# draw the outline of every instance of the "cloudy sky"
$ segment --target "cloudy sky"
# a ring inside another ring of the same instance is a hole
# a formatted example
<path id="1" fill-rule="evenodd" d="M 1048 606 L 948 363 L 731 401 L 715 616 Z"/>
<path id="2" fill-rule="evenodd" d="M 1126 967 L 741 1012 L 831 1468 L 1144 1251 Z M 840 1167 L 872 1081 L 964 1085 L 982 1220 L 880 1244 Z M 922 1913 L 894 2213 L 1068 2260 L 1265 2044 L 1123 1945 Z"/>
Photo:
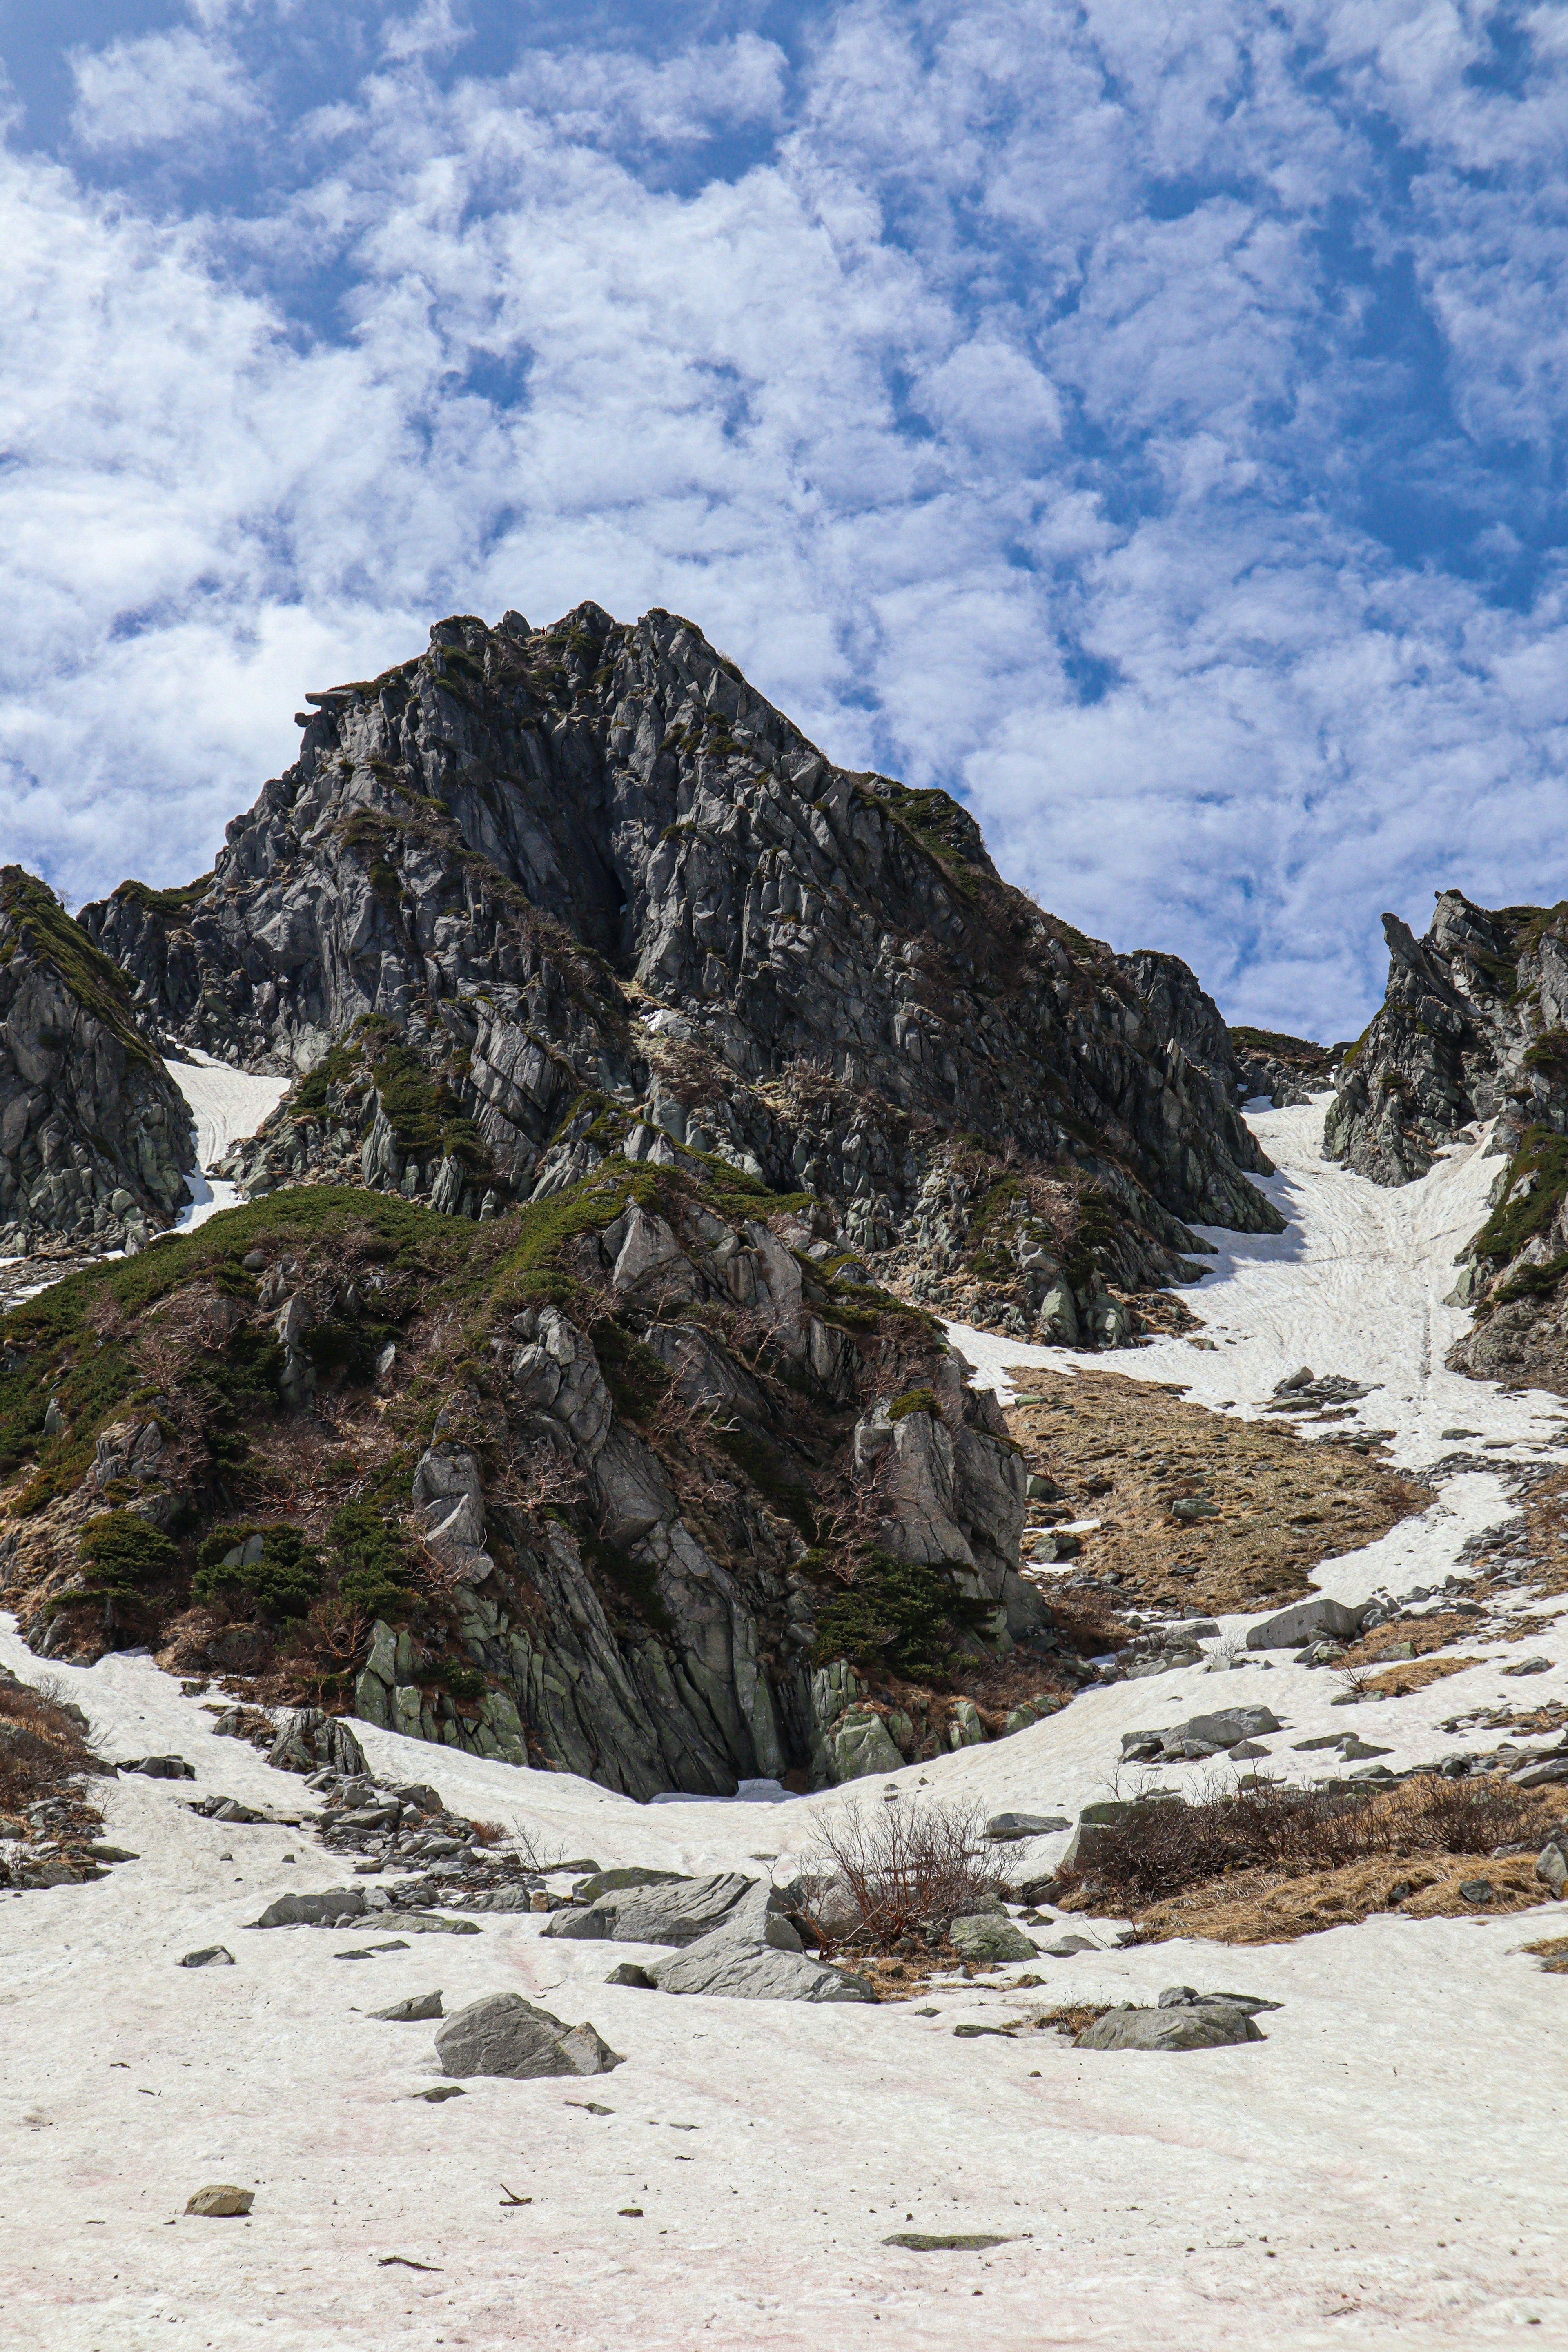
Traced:
<path id="1" fill-rule="evenodd" d="M 626 619 L 658 603 L 688 613 L 835 756 L 963 793 L 1007 874 L 1096 936 L 1184 954 L 1231 1016 L 1332 1037 L 1355 1033 L 1383 991 L 1382 908 L 1425 928 L 1434 889 L 1454 882 L 1488 904 L 1568 896 L 1564 380 L 1568 366 L 1568 9 L 1480 0 L 852 0 L 848 5 L 608 0 L 0 0 L 5 129 L 0 310 L 0 845 L 77 902 L 132 873 L 166 884 L 206 868 L 228 819 L 292 756 L 300 693 L 405 658 L 449 610 L 550 619 L 587 595 Z"/>

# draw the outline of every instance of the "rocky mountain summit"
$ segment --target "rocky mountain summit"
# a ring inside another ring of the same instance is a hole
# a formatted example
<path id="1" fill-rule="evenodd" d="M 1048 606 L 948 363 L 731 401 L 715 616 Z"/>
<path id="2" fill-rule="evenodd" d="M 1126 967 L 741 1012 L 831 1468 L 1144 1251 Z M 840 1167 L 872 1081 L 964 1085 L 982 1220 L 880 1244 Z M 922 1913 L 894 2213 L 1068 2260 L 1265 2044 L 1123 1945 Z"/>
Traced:
<path id="1" fill-rule="evenodd" d="M 1494 1121 L 1488 1149 L 1502 1160 L 1490 1198 L 1491 1213 L 1465 1251 L 1455 1297 L 1476 1308 L 1476 1323 L 1449 1356 L 1457 1370 L 1568 1391 L 1568 1349 L 1560 1325 L 1568 1254 L 1568 907 L 1482 909 L 1454 889 L 1439 893 L 1431 928 L 1419 942 L 1395 916 L 1383 918 L 1392 958 L 1386 1000 L 1360 1041 L 1348 1050 L 1325 1128 L 1325 1150 L 1381 1184 L 1404 1184 L 1426 1174 L 1442 1150 Z"/>
<path id="2" fill-rule="evenodd" d="M 1019 1728 L 1070 1697 L 1104 1629 L 1058 1619 L 1020 1571 L 1025 1470 L 992 1397 L 971 1389 L 931 1306 L 1029 1335 L 1113 1348 L 1174 1307 L 1153 1289 L 1199 1272 L 1190 1221 L 1275 1231 L 1279 1216 L 1248 1178 L 1268 1167 L 1235 1110 L 1242 1077 L 1218 1011 L 1175 958 L 1112 955 L 1003 883 L 957 803 L 833 766 L 683 619 L 658 611 L 628 628 L 585 604 L 550 629 L 445 621 L 417 660 L 309 699 L 300 761 L 233 824 L 212 875 L 174 892 L 129 883 L 63 929 L 116 1013 L 121 1053 L 156 1085 L 172 1047 L 294 1078 L 275 1116 L 225 1163 L 249 1204 L 156 1250 L 71 1276 L 0 1324 L 0 1577 L 35 1649 L 66 1659 L 146 1643 L 165 1664 L 266 1700 L 310 1699 L 471 1752 L 553 1763 L 638 1796 L 772 1777 L 820 1785 Z"/>
<path id="3" fill-rule="evenodd" d="M 135 1246 L 165 1223 L 186 1195 L 182 1170 L 191 1162 L 190 1116 L 184 1101 L 132 1014 L 129 988 L 117 965 L 96 949 L 44 885 L 16 866 L 0 867 L 0 1256 Z"/>
<path id="4" fill-rule="evenodd" d="M 1134 1327 L 1129 1293 L 1193 1275 L 1190 1221 L 1272 1231 L 1276 1214 L 1247 1178 L 1268 1167 L 1237 1115 L 1236 1056 L 1215 1007 L 1173 957 L 1119 957 L 1046 914 L 997 877 L 972 818 L 947 796 L 835 767 L 684 619 L 657 610 L 629 627 L 586 604 L 548 629 L 458 617 L 436 625 L 427 652 L 373 679 L 308 698 L 300 760 L 230 828 L 212 876 L 174 893 L 128 883 L 80 920 L 129 978 L 146 1035 L 300 1078 L 269 1126 L 229 1167 L 251 1192 L 309 1180 L 356 1181 L 475 1216 L 577 1179 L 615 1153 L 664 1164 L 715 1160 L 834 1205 L 841 1242 L 932 1300 L 956 1293 L 1004 1328 L 1119 1343 Z"/>

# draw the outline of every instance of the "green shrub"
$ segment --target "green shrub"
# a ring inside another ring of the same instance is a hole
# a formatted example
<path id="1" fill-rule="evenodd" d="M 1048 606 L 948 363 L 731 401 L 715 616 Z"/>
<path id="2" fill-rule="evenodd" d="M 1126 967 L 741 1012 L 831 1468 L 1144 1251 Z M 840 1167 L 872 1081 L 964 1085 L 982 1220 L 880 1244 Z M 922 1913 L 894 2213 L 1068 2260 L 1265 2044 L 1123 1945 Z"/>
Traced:
<path id="1" fill-rule="evenodd" d="M 398 1530 L 370 1502 L 359 1501 L 341 1507 L 329 1524 L 328 1533 L 338 1573 L 338 1596 L 343 1602 L 367 1615 L 393 1623 L 404 1622 L 412 1612 L 416 1598 L 409 1583 L 407 1546 Z"/>
<path id="2" fill-rule="evenodd" d="M 172 1574 L 178 1563 L 175 1548 L 167 1536 L 134 1511 L 119 1509 L 91 1518 L 79 1538 L 79 1553 L 91 1588 L 109 1594 L 131 1594 Z"/>
<path id="3" fill-rule="evenodd" d="M 861 1567 L 853 1583 L 837 1591 L 818 1612 L 815 1658 L 821 1664 L 840 1657 L 883 1671 L 893 1670 L 917 1682 L 938 1683 L 946 1679 L 958 1637 L 984 1624 L 992 1613 L 988 1604 L 961 1593 L 948 1570 L 877 1552 Z"/>
<path id="4" fill-rule="evenodd" d="M 241 1595 L 263 1613 L 279 1622 L 291 1622 L 304 1617 L 322 1590 L 322 1562 L 299 1529 L 280 1522 L 259 1529 L 226 1528 L 213 1531 L 201 1547 L 202 1563 L 193 1582 L 193 1594 L 201 1601 Z M 258 1532 L 262 1538 L 260 1559 L 242 1565 L 224 1566 L 225 1556 Z"/>
<path id="5" fill-rule="evenodd" d="M 907 1391 L 893 1401 L 889 1409 L 889 1422 L 897 1423 L 911 1414 L 924 1412 L 939 1418 L 940 1409 L 934 1392 L 929 1386 L 921 1386 Z"/>

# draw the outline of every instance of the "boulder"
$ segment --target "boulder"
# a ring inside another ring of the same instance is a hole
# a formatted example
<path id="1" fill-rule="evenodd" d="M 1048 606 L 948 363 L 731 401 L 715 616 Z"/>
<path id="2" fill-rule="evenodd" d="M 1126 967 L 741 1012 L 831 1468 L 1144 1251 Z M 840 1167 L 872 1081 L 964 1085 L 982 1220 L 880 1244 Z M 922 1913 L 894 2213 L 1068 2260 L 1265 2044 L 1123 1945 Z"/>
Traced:
<path id="1" fill-rule="evenodd" d="M 1205 2000 L 1195 2004 L 1159 2008 L 1129 2007 L 1111 2010 L 1077 2036 L 1074 2046 L 1080 2049 L 1182 2052 L 1265 2040 L 1261 2032 L 1244 2010 Z"/>
<path id="2" fill-rule="evenodd" d="M 1061 1832 L 1071 1825 L 1064 1816 L 1011 1812 L 1004 1812 L 992 1817 L 986 1823 L 985 1835 L 992 1843 L 1010 1843 Z"/>
<path id="3" fill-rule="evenodd" d="M 1028 1937 L 1008 1918 L 983 1915 L 955 1917 L 949 1929 L 949 1940 L 963 1960 L 998 1966 L 1036 1958 L 1036 1947 Z"/>
<path id="4" fill-rule="evenodd" d="M 121 1773 L 133 1772 L 151 1778 L 175 1780 L 195 1780 L 195 1769 L 180 1757 L 168 1755 L 151 1755 L 136 1759 L 126 1759 L 120 1762 L 118 1769 Z"/>
<path id="5" fill-rule="evenodd" d="M 595 1872 L 579 1881 L 573 1889 L 573 1903 L 579 1905 L 592 1905 L 604 1895 L 648 1886 L 676 1885 L 683 1881 L 685 1874 L 638 1866 L 623 1866 Z"/>
<path id="6" fill-rule="evenodd" d="M 1552 1841 L 1542 1849 L 1535 1863 L 1535 1875 L 1557 1897 L 1561 1899 L 1568 1884 L 1568 1856 L 1562 1844 Z"/>
<path id="7" fill-rule="evenodd" d="M 221 1945 L 196 1948 L 184 1955 L 178 1962 L 179 1967 L 190 1969 L 216 1965 L 236 1965 L 233 1954 Z"/>
<path id="8" fill-rule="evenodd" d="M 1321 1593 L 1303 1599 L 1247 1630 L 1247 1647 L 1250 1650 L 1296 1648 L 1326 1638 L 1343 1642 L 1355 1636 L 1372 1602 L 1348 1605 Z"/>
<path id="9" fill-rule="evenodd" d="M 610 1937 L 614 1915 L 588 1906 L 568 1906 L 551 1915 L 541 1931 L 542 1937 L 559 1940 L 603 1940 Z"/>
<path id="10" fill-rule="evenodd" d="M 880 1716 L 870 1710 L 851 1710 L 828 1735 L 826 1744 L 831 1778 L 836 1785 L 864 1777 L 885 1777 L 902 1769 L 906 1760 L 894 1743 Z"/>
<path id="11" fill-rule="evenodd" d="M 658 1989 L 668 1993 L 736 1999 L 795 2000 L 812 2002 L 874 2000 L 872 1989 L 863 1980 L 805 1957 L 795 1930 L 769 1907 L 772 1890 L 760 1880 L 727 1921 L 650 1973 Z"/>
<path id="12" fill-rule="evenodd" d="M 613 1940 L 685 1947 L 692 1945 L 721 1925 L 757 1882 L 732 1872 L 605 1895 L 592 1909 L 608 1923 L 607 1930 Z"/>
<path id="13" fill-rule="evenodd" d="M 313 1706 L 294 1710 L 279 1731 L 266 1759 L 275 1769 L 307 1774 L 327 1769 L 345 1778 L 366 1775 L 367 1766 L 363 1748 L 345 1721 Z"/>
<path id="14" fill-rule="evenodd" d="M 437 2053 L 445 2074 L 457 2077 L 492 2076 L 517 2079 L 607 2073 L 624 2060 L 608 2048 L 590 2023 L 573 2028 L 512 1992 L 486 1996 L 458 2011 L 445 2021 L 436 2037 Z"/>
<path id="15" fill-rule="evenodd" d="M 257 1929 L 301 1925 L 334 1925 L 363 1916 L 368 1906 L 365 1891 L 361 1888 L 342 1888 L 306 1894 L 286 1893 L 274 1900 L 253 1925 Z"/>

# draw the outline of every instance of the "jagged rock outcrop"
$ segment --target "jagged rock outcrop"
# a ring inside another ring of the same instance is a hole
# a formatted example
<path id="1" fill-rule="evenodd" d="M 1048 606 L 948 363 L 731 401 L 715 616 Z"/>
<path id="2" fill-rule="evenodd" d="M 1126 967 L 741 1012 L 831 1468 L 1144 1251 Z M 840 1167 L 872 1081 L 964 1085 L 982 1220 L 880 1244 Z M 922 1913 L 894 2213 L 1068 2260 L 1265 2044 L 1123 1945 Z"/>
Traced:
<path id="1" fill-rule="evenodd" d="M 168 1223 L 187 1195 L 182 1170 L 195 1162 L 188 1108 L 131 1013 L 130 992 L 119 969 L 66 913 L 46 886 L 16 866 L 0 867 L 0 1257 L 63 1249 L 136 1248 Z"/>
<path id="2" fill-rule="evenodd" d="M 1476 1308 L 1476 1324 L 1450 1352 L 1449 1364 L 1477 1375 L 1568 1391 L 1568 1341 L 1562 1329 L 1568 1259 L 1568 907 L 1480 909 L 1455 889 L 1439 894 L 1432 926 L 1419 942 L 1395 916 L 1383 918 L 1392 956 L 1386 1001 L 1346 1059 L 1325 1127 L 1324 1150 L 1382 1184 L 1401 1184 L 1425 1175 L 1440 1151 L 1492 1122 L 1487 1150 L 1503 1160 L 1491 1191 L 1489 1217 L 1463 1252 L 1454 1299 Z"/>
<path id="3" fill-rule="evenodd" d="M 1192 1222 L 1271 1231 L 1276 1213 L 1247 1179 L 1268 1166 L 1237 1114 L 1236 1065 L 1217 1011 L 1174 958 L 1121 958 L 1040 911 L 996 877 L 973 821 L 948 796 L 836 768 L 681 617 L 656 610 L 630 627 L 585 604 L 549 629 L 459 617 L 437 625 L 428 652 L 371 680 L 310 698 L 299 761 L 232 824 L 212 877 L 173 894 L 128 884 L 80 919 L 130 978 L 147 1034 L 300 1078 L 262 1135 L 230 1167 L 251 1192 L 308 1180 L 356 1181 L 475 1216 L 573 1182 L 612 1153 L 666 1166 L 707 1156 L 834 1204 L 839 1253 L 893 1254 L 879 1270 L 948 1298 L 954 1284 L 1008 1328 L 1078 1329 L 1089 1340 L 1127 1338 L 1134 1319 L 1120 1293 L 1191 1275 Z"/>
<path id="4" fill-rule="evenodd" d="M 1243 1103 L 1266 1096 L 1275 1108 L 1310 1104 L 1313 1095 L 1331 1087 L 1347 1045 L 1324 1046 L 1289 1034 L 1234 1026 L 1228 1032 L 1237 1067 L 1237 1099 Z"/>

